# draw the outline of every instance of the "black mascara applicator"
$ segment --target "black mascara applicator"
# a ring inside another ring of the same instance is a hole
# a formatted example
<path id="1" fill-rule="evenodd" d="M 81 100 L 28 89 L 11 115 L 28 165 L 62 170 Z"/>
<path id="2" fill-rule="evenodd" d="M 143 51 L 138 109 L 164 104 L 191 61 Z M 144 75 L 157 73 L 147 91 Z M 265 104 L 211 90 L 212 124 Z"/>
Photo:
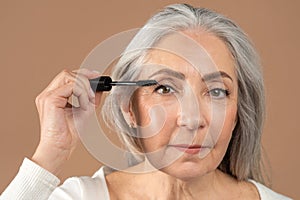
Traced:
<path id="1" fill-rule="evenodd" d="M 91 87 L 94 92 L 105 91 L 110 91 L 112 88 L 112 86 L 140 86 L 138 87 L 150 86 L 158 84 L 156 80 L 148 80 L 130 81 L 112 81 L 112 79 L 108 76 L 102 76 L 92 79 L 89 80 Z"/>

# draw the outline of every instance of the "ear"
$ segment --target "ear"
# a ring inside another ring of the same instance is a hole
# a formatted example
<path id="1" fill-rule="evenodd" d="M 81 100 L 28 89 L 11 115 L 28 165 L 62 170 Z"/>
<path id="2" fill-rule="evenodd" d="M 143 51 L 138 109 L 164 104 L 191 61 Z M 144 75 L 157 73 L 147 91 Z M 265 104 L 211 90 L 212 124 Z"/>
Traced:
<path id="1" fill-rule="evenodd" d="M 121 110 L 124 118 L 129 127 L 136 127 L 137 121 L 136 123 L 136 118 L 133 110 L 134 110 L 133 108 L 132 101 L 129 101 L 129 103 L 125 105 L 121 106 Z"/>

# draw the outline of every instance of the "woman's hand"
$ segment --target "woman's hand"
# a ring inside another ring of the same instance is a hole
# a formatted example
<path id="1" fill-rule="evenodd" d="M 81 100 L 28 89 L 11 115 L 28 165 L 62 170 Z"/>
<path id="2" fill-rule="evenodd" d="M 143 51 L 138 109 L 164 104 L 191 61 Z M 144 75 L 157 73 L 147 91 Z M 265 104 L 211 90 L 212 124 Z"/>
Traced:
<path id="1" fill-rule="evenodd" d="M 95 106 L 99 105 L 100 97 L 101 93 L 96 93 L 96 98 L 94 93 L 91 89 L 90 84 L 88 80 L 100 76 L 100 74 L 86 69 L 79 69 L 81 70 L 69 71 L 65 70 L 58 74 L 45 90 L 36 97 L 36 104 L 39 115 L 41 132 L 40 142 L 32 158 L 32 160 L 55 175 L 58 175 L 62 168 L 64 163 L 69 159 L 79 140 L 77 128 L 78 128 L 78 124 L 74 125 L 74 115 L 76 115 L 76 124 L 80 118 L 79 125 L 84 123 L 87 118 L 94 112 Z M 79 107 L 73 107 L 68 101 L 72 95 L 78 98 Z"/>

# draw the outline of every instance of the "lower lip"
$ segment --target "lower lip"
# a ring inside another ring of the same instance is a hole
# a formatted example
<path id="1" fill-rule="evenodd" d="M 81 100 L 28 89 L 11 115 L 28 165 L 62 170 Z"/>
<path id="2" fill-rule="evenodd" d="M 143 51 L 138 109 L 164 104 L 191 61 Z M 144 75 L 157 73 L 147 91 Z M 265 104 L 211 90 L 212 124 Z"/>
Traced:
<path id="1" fill-rule="evenodd" d="M 184 152 L 190 154 L 198 154 L 201 150 L 202 148 L 201 147 L 189 148 L 174 146 L 172 147 L 174 147 L 178 150 L 182 152 Z"/>

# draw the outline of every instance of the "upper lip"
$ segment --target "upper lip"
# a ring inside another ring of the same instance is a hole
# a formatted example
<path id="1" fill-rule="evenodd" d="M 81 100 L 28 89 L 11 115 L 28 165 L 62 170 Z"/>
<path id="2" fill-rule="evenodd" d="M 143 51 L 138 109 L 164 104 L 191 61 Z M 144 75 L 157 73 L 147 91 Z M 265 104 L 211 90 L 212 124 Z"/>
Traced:
<path id="1" fill-rule="evenodd" d="M 181 148 L 191 149 L 202 148 L 208 148 L 208 146 L 195 144 L 191 145 L 187 144 L 172 144 L 174 145 L 169 145 L 169 146 Z"/>

